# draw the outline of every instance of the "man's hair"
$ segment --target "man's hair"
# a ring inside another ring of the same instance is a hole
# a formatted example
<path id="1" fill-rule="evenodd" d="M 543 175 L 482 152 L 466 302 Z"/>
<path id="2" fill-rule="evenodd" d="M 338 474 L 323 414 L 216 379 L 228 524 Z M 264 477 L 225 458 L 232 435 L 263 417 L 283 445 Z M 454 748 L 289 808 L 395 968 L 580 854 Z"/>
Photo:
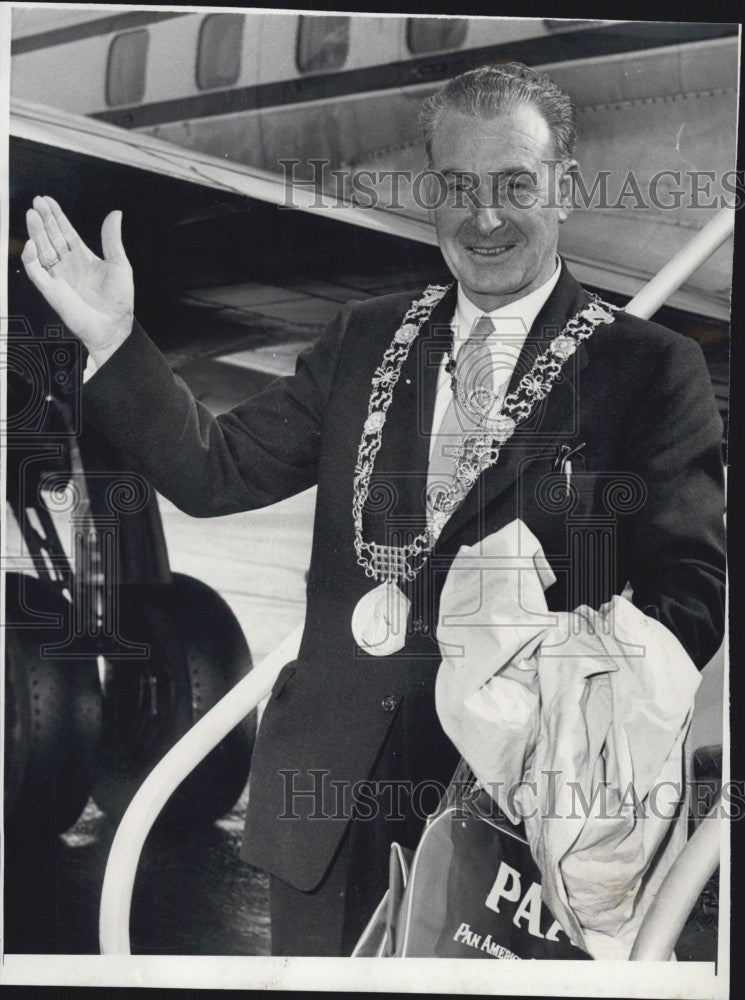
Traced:
<path id="1" fill-rule="evenodd" d="M 553 138 L 556 156 L 562 159 L 572 159 L 576 140 L 575 110 L 570 98 L 547 76 L 521 63 L 514 62 L 493 66 L 483 66 L 455 77 L 424 101 L 420 118 L 427 154 L 431 161 L 433 136 L 444 112 L 449 109 L 475 117 L 490 118 L 521 105 L 533 105 L 545 120 Z"/>

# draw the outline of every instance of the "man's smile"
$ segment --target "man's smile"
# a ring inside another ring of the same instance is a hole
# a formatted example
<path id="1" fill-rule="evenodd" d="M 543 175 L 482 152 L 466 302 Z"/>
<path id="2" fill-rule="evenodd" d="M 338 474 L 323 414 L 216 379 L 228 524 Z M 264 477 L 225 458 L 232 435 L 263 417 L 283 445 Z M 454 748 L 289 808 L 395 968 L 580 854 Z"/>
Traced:
<path id="1" fill-rule="evenodd" d="M 467 245 L 464 249 L 472 256 L 478 258 L 494 258 L 502 256 L 514 248 L 515 244 L 509 244 L 497 246 L 483 246 Z"/>

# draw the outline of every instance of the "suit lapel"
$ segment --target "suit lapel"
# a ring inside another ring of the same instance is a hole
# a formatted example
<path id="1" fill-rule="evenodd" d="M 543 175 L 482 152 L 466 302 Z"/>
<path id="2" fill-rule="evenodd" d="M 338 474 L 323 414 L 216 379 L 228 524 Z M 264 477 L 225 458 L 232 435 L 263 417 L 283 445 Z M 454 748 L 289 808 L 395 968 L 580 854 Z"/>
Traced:
<path id="1" fill-rule="evenodd" d="M 577 393 L 576 382 L 578 374 L 587 365 L 587 353 L 582 342 L 576 352 L 565 364 L 562 370 L 562 376 L 542 403 L 537 405 L 528 420 L 518 428 L 502 449 L 495 465 L 486 470 L 445 525 L 435 548 L 441 547 L 456 532 L 513 483 L 518 476 L 522 462 L 544 438 L 554 437 L 570 423 L 576 411 Z M 507 391 L 512 392 L 540 354 L 565 325 L 568 319 L 587 304 L 589 296 L 567 271 L 566 265 L 562 263 L 562 272 L 555 288 L 534 322 L 523 346 Z"/>

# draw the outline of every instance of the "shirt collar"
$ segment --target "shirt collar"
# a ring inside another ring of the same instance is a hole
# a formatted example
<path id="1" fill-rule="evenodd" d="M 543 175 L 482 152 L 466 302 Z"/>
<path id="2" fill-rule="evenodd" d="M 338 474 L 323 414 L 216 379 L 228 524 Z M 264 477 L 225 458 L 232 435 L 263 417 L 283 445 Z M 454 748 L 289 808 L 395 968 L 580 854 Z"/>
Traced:
<path id="1" fill-rule="evenodd" d="M 513 335 L 522 331 L 526 336 L 543 306 L 546 302 L 557 283 L 561 272 L 562 263 L 558 257 L 555 271 L 546 282 L 526 295 L 504 306 L 491 311 L 486 314 L 468 298 L 460 284 L 458 286 L 457 303 L 453 321 L 455 339 L 463 341 L 467 338 L 473 326 L 481 316 L 487 315 L 493 320 L 498 331 L 500 326 Z M 507 330 L 505 320 L 511 320 Z"/>

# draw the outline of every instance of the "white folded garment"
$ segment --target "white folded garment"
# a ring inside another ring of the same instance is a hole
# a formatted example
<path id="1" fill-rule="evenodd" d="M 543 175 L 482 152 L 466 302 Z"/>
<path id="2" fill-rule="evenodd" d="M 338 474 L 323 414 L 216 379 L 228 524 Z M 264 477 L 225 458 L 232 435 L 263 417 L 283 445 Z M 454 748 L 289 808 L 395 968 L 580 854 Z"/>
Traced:
<path id="1" fill-rule="evenodd" d="M 533 855 L 542 873 L 544 899 L 573 942 L 597 958 L 627 959 L 639 926 L 655 892 L 686 840 L 684 745 L 700 675 L 678 640 L 667 628 L 618 595 L 598 611 L 583 606 L 567 613 L 549 613 L 543 591 L 555 580 L 536 538 L 519 519 L 473 547 L 462 547 L 452 565 L 441 596 L 437 636 L 443 657 L 436 681 L 436 705 L 443 728 L 510 820 L 524 823 Z"/>

